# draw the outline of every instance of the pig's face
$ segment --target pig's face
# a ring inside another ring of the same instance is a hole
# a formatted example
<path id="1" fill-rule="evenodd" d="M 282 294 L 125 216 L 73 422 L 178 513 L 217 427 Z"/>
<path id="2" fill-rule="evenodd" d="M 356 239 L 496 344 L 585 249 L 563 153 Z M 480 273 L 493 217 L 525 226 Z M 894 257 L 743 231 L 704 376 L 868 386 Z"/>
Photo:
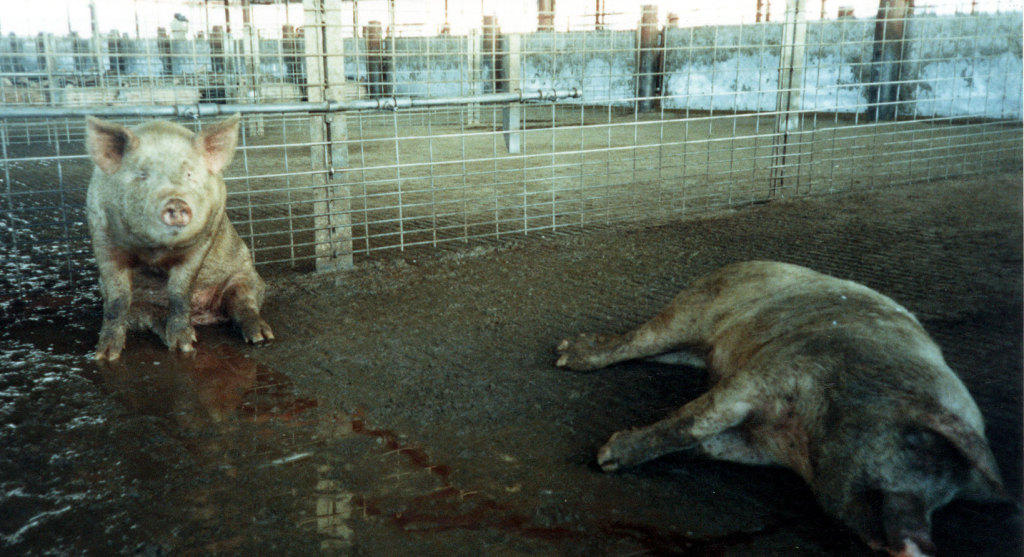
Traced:
<path id="1" fill-rule="evenodd" d="M 214 211 L 224 203 L 225 189 L 220 177 L 210 173 L 204 158 L 197 151 L 189 140 L 184 138 L 152 137 L 153 133 L 140 131 L 140 147 L 125 159 L 125 163 L 118 172 L 123 174 L 119 181 L 125 184 L 124 206 L 121 212 L 125 217 L 133 235 L 147 240 L 154 245 L 171 245 L 187 242 L 201 232 L 209 222 Z"/>
<path id="2" fill-rule="evenodd" d="M 106 220 L 113 234 L 133 245 L 146 248 L 186 246 L 196 239 L 204 236 L 203 230 L 212 225 L 224 206 L 226 191 L 220 172 L 229 161 L 234 150 L 238 121 L 237 117 L 209 127 L 197 135 L 178 125 L 162 121 L 152 122 L 130 129 L 93 119 L 89 121 L 88 148 L 99 170 L 103 173 Z"/>

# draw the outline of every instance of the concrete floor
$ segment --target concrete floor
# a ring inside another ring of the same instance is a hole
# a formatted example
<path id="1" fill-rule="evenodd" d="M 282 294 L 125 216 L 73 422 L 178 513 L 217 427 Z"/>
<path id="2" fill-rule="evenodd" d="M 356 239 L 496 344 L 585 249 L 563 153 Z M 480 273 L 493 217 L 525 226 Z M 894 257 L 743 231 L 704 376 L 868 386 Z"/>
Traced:
<path id="1" fill-rule="evenodd" d="M 616 430 L 652 422 L 703 392 L 703 373 L 642 361 L 587 375 L 554 368 L 557 340 L 580 330 L 624 331 L 647 319 L 690 281 L 727 262 L 769 258 L 797 263 L 875 287 L 916 313 L 969 387 L 986 417 L 989 438 L 1009 491 L 1020 499 L 1022 471 L 1022 197 L 1020 172 L 822 198 L 776 202 L 705 218 L 532 236 L 516 240 L 375 256 L 347 275 L 269 275 L 271 291 L 265 312 L 279 338 L 271 347 L 247 348 L 231 328 L 200 328 L 199 353 L 193 358 L 174 357 L 148 335 L 135 335 L 118 366 L 98 366 L 88 358 L 100 324 L 96 292 L 58 293 L 0 306 L 0 552 L 9 554 L 276 555 L 868 555 L 871 551 L 819 509 L 807 488 L 793 473 L 672 456 L 621 474 L 602 474 L 594 463 L 595 450 Z M 935 517 L 935 537 L 943 555 L 1021 555 L 1021 514 L 1014 509 L 954 503 Z"/>

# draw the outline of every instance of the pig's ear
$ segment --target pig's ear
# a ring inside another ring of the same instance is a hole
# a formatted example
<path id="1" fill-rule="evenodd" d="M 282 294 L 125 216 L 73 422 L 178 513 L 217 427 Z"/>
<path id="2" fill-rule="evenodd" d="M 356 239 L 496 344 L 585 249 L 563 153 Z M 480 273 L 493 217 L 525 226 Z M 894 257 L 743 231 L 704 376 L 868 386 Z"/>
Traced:
<path id="1" fill-rule="evenodd" d="M 194 141 L 206 160 L 208 169 L 212 173 L 219 173 L 231 162 L 237 143 L 240 114 L 236 114 L 228 118 L 206 127 L 197 135 Z"/>
<path id="2" fill-rule="evenodd" d="M 1000 498 L 1005 497 L 1005 493 L 994 457 L 984 437 L 971 428 L 958 417 L 950 414 L 941 414 L 927 413 L 920 417 L 925 425 L 931 430 L 945 438 L 964 458 L 973 470 L 977 472 L 980 476 L 982 491 L 992 498 Z"/>
<path id="3" fill-rule="evenodd" d="M 139 143 L 138 137 L 129 130 L 123 126 L 96 118 L 88 115 L 86 119 L 87 124 L 86 145 L 88 153 L 93 161 L 100 170 L 109 175 L 115 172 L 120 168 L 124 155 L 129 151 L 136 149 Z"/>

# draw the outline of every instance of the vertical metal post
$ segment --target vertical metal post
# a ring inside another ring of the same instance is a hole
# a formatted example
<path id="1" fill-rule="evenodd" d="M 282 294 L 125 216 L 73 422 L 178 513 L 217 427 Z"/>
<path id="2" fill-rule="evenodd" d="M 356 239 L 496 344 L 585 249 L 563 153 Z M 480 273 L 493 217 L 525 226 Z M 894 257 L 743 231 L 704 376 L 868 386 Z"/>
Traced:
<path id="1" fill-rule="evenodd" d="M 306 81 L 302 78 L 302 60 L 301 55 L 303 47 L 301 35 L 293 26 L 289 25 L 282 26 L 283 41 L 282 47 L 286 72 L 285 80 L 291 83 L 304 86 Z M 304 87 L 302 90 L 302 96 L 306 96 Z"/>
<path id="2" fill-rule="evenodd" d="M 344 114 L 312 115 L 310 128 L 311 160 L 314 169 L 323 169 L 311 175 L 314 197 L 313 205 L 316 263 L 317 271 L 334 271 L 353 268 L 349 186 L 340 183 L 344 174 L 337 172 L 348 165 L 347 138 L 347 124 Z M 341 0 L 303 0 L 305 16 L 305 38 L 307 61 L 306 66 L 309 102 L 342 100 L 344 93 L 344 63 L 341 15 Z"/>
<path id="3" fill-rule="evenodd" d="M 867 89 L 868 99 L 868 118 L 875 121 L 896 119 L 902 63 L 904 55 L 904 34 L 907 20 L 911 15 L 914 0 L 879 0 L 879 7 L 876 21 L 871 70 L 871 83 Z"/>
<path id="4" fill-rule="evenodd" d="M 395 0 L 388 0 L 388 17 L 389 24 L 387 30 L 387 42 L 386 53 L 384 57 L 384 69 L 386 76 L 387 90 L 390 96 L 397 96 L 397 83 L 395 79 L 397 64 L 399 60 L 397 52 L 397 37 L 399 30 L 395 15 Z"/>
<path id="5" fill-rule="evenodd" d="M 500 26 L 496 16 L 486 14 L 483 18 L 483 66 L 490 67 L 490 78 L 484 92 L 489 93 L 506 92 L 505 88 Z"/>
<path id="6" fill-rule="evenodd" d="M 537 0 L 538 10 L 538 18 L 537 31 L 541 32 L 548 31 L 554 31 L 554 12 L 555 0 Z"/>
<path id="7" fill-rule="evenodd" d="M 225 55 L 225 43 L 227 40 L 223 27 L 216 25 L 212 28 L 210 35 L 210 42 L 212 73 L 210 78 L 211 92 L 211 97 L 215 100 L 221 100 L 226 103 L 227 97 L 225 73 L 227 73 L 227 61 Z"/>
<path id="8" fill-rule="evenodd" d="M 638 111 L 644 112 L 653 110 L 656 105 L 655 97 L 658 66 L 659 35 L 657 27 L 657 5 L 643 5 L 639 33 L 637 64 L 637 82 L 636 91 Z"/>
<path id="9" fill-rule="evenodd" d="M 371 97 L 383 97 L 390 96 L 389 80 L 385 58 L 385 49 L 383 37 L 383 27 L 380 21 L 371 21 L 363 29 L 364 38 L 366 42 L 368 82 L 368 92 Z"/>
<path id="10" fill-rule="evenodd" d="M 503 118 L 504 138 L 509 154 L 519 154 L 521 150 L 522 135 L 521 124 L 521 103 L 514 102 L 503 108 Z M 508 49 L 507 56 L 508 62 L 506 66 L 506 92 L 521 91 L 521 35 L 517 34 L 506 35 L 506 44 Z"/>
<path id="11" fill-rule="evenodd" d="M 169 36 L 165 27 L 158 27 L 157 32 L 157 48 L 161 62 L 161 69 L 162 75 L 167 76 L 173 75 L 173 62 L 170 36 Z"/>
<path id="12" fill-rule="evenodd" d="M 787 0 L 779 69 L 775 133 L 769 192 L 769 197 L 774 197 L 784 185 L 788 170 L 787 163 L 787 154 L 790 132 L 800 129 L 800 97 L 802 87 L 807 25 L 806 20 L 807 4 L 808 0 Z"/>
<path id="13" fill-rule="evenodd" d="M 466 76 L 468 81 L 468 90 L 460 92 L 464 95 L 473 95 L 482 92 L 477 90 L 477 83 L 482 80 L 482 67 L 481 60 L 482 40 L 476 29 L 472 29 L 467 35 L 467 39 L 468 75 Z M 480 104 L 472 103 L 467 108 L 466 124 L 471 126 L 480 124 Z"/>
<path id="14" fill-rule="evenodd" d="M 38 40 L 38 50 L 42 55 L 41 68 L 45 68 L 45 72 L 51 87 L 54 87 L 56 82 L 55 78 L 56 70 L 56 54 L 57 50 L 54 43 L 54 38 L 52 34 L 48 33 L 40 33 Z"/>
<path id="15" fill-rule="evenodd" d="M 252 8 L 248 0 L 243 0 L 242 4 L 243 26 L 243 50 L 242 54 L 244 59 L 245 74 L 237 90 L 244 96 L 237 102 L 246 102 L 246 95 L 251 95 L 251 102 L 261 102 L 261 95 L 259 78 L 260 70 L 260 59 L 259 36 L 258 31 L 251 21 L 251 12 Z M 254 129 L 256 136 L 262 137 L 265 133 L 265 123 L 263 115 L 256 115 L 254 119 L 255 124 Z"/>
<path id="16" fill-rule="evenodd" d="M 95 60 L 96 68 L 96 74 L 98 78 L 98 83 L 101 87 L 105 85 L 104 75 L 105 75 L 103 59 L 101 36 L 99 29 L 98 23 L 95 16 L 95 4 L 90 2 L 90 10 L 92 22 L 92 33 L 91 42 L 92 54 Z"/>

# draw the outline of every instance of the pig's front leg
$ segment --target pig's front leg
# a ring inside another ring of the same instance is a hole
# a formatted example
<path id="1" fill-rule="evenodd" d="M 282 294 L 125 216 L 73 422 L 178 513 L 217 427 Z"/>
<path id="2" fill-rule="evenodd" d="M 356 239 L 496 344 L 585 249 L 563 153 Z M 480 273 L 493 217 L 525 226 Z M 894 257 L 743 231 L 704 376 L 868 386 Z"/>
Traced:
<path id="1" fill-rule="evenodd" d="M 119 359 L 124 348 L 130 308 L 132 301 L 132 272 L 130 268 L 121 265 L 109 258 L 102 259 L 98 253 L 97 258 L 99 262 L 101 291 L 103 299 L 103 313 L 102 324 L 94 359 L 101 360 L 114 360 Z"/>
<path id="2" fill-rule="evenodd" d="M 196 334 L 191 322 L 191 296 L 192 288 L 200 263 L 196 261 L 188 261 L 171 269 L 168 274 L 167 291 L 169 304 L 163 340 L 171 350 L 179 350 L 183 352 L 190 352 L 194 351 L 193 344 L 197 339 Z"/>

